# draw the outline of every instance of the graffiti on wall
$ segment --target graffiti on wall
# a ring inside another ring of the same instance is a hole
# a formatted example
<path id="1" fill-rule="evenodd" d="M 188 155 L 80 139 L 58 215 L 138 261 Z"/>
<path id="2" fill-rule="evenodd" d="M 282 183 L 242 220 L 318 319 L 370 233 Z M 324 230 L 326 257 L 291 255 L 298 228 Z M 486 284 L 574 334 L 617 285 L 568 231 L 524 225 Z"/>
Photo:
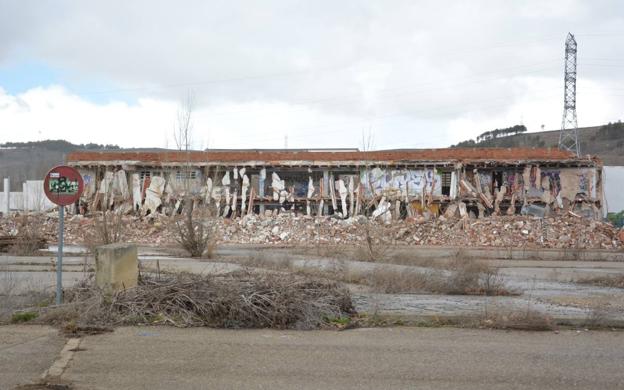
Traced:
<path id="1" fill-rule="evenodd" d="M 560 170 L 542 170 L 541 175 L 544 189 L 550 189 L 552 195 L 556 198 L 561 191 L 561 187 Z M 548 178 L 548 181 L 550 188 L 547 188 L 547 184 L 545 182 L 544 178 Z"/>
<path id="2" fill-rule="evenodd" d="M 373 193 L 376 195 L 382 195 L 388 192 L 397 192 L 402 196 L 420 196 L 423 192 L 431 192 L 433 189 L 433 195 L 441 195 L 441 177 L 434 169 L 418 170 L 385 170 L 378 168 L 374 168 L 370 170 L 363 170 L 360 175 L 360 179 L 364 186 L 366 195 L 370 197 Z"/>
<path id="3" fill-rule="evenodd" d="M 586 172 L 582 171 L 579 174 L 579 192 L 586 193 L 584 194 L 589 194 L 590 191 L 590 187 L 589 178 Z"/>

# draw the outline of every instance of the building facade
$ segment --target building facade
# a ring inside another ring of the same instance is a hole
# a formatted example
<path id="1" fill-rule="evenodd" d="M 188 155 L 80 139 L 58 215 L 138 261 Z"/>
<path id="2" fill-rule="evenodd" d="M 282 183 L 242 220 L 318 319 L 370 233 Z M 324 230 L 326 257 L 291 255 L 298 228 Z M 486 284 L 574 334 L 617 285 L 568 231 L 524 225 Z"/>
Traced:
<path id="1" fill-rule="evenodd" d="M 371 151 L 365 152 L 350 150 L 247 150 L 134 152 L 120 151 L 93 152 L 77 151 L 67 155 L 67 163 L 79 169 L 85 181 L 85 190 L 80 204 L 82 212 L 111 209 L 147 214 L 158 213 L 171 214 L 179 211 L 184 202 L 190 199 L 207 208 L 215 215 L 234 217 L 252 213 L 266 213 L 295 212 L 310 215 L 333 215 L 344 218 L 356 215 L 381 215 L 385 218 L 458 213 L 463 216 L 470 213 L 480 216 L 503 214 L 565 212 L 579 213 L 588 216 L 600 215 L 603 201 L 602 163 L 593 157 L 578 158 L 569 152 L 554 149 L 509 148 L 475 149 L 453 148 L 447 149 Z"/>

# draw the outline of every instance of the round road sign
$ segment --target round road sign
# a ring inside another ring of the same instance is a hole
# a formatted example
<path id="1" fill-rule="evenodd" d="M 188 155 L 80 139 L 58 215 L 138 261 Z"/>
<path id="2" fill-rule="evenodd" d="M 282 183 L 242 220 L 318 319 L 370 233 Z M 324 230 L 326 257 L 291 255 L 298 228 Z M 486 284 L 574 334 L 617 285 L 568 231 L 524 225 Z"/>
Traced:
<path id="1" fill-rule="evenodd" d="M 75 203 L 80 197 L 84 188 L 84 183 L 81 175 L 75 168 L 67 166 L 58 166 L 51 169 L 46 175 L 44 181 L 44 190 L 46 195 L 50 201 L 60 206 L 66 206 Z"/>

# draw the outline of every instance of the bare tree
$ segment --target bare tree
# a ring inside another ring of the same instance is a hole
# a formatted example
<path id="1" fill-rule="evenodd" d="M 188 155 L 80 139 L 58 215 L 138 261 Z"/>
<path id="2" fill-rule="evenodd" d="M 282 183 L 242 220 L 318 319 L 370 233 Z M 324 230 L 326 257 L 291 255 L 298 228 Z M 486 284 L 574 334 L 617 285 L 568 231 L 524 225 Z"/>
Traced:
<path id="1" fill-rule="evenodd" d="M 193 142 L 193 130 L 192 115 L 194 107 L 194 102 L 195 100 L 193 91 L 189 91 L 178 109 L 177 113 L 176 122 L 174 128 L 174 141 L 178 150 L 189 151 L 191 150 Z"/>
<path id="2" fill-rule="evenodd" d="M 195 175 L 191 174 L 192 170 L 191 163 L 191 152 L 193 144 L 193 128 L 192 115 L 194 107 L 194 95 L 190 90 L 178 110 L 174 130 L 174 141 L 178 150 L 186 152 L 186 159 L 184 168 L 177 177 L 182 180 L 183 188 L 182 205 L 183 217 L 174 216 L 175 220 L 175 228 L 177 235 L 176 239 L 181 245 L 186 250 L 194 257 L 202 257 L 211 246 L 212 229 L 204 224 L 206 215 L 204 215 L 205 208 L 195 206 L 201 201 L 194 192 L 192 182 L 196 180 Z"/>
<path id="3" fill-rule="evenodd" d="M 361 150 L 364 151 L 369 151 L 373 150 L 375 146 L 374 133 L 372 130 L 372 126 L 371 128 L 370 125 L 368 129 L 364 129 L 362 130 L 361 141 Z"/>

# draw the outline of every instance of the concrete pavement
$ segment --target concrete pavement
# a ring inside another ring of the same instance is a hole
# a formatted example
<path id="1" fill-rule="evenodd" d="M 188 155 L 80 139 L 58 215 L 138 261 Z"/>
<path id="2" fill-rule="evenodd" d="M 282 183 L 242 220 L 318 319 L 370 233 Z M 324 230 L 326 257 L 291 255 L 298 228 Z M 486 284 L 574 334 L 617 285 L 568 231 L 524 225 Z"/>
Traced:
<path id="1" fill-rule="evenodd" d="M 66 340 L 60 336 L 58 330 L 50 327 L 38 326 L 0 326 L 0 389 L 13 389 L 16 385 L 33 383 L 39 380 L 43 372 L 49 368 L 64 345 Z"/>
<path id="2" fill-rule="evenodd" d="M 86 337 L 63 375 L 63 379 L 72 382 L 77 389 L 324 389 L 571 389 L 624 389 L 624 333 L 607 331 L 593 332 L 564 331 L 559 334 L 548 332 L 535 333 L 443 328 L 391 328 L 359 329 L 341 332 L 329 331 L 218 330 L 204 328 L 182 329 L 167 327 L 123 327 L 110 334 Z"/>

